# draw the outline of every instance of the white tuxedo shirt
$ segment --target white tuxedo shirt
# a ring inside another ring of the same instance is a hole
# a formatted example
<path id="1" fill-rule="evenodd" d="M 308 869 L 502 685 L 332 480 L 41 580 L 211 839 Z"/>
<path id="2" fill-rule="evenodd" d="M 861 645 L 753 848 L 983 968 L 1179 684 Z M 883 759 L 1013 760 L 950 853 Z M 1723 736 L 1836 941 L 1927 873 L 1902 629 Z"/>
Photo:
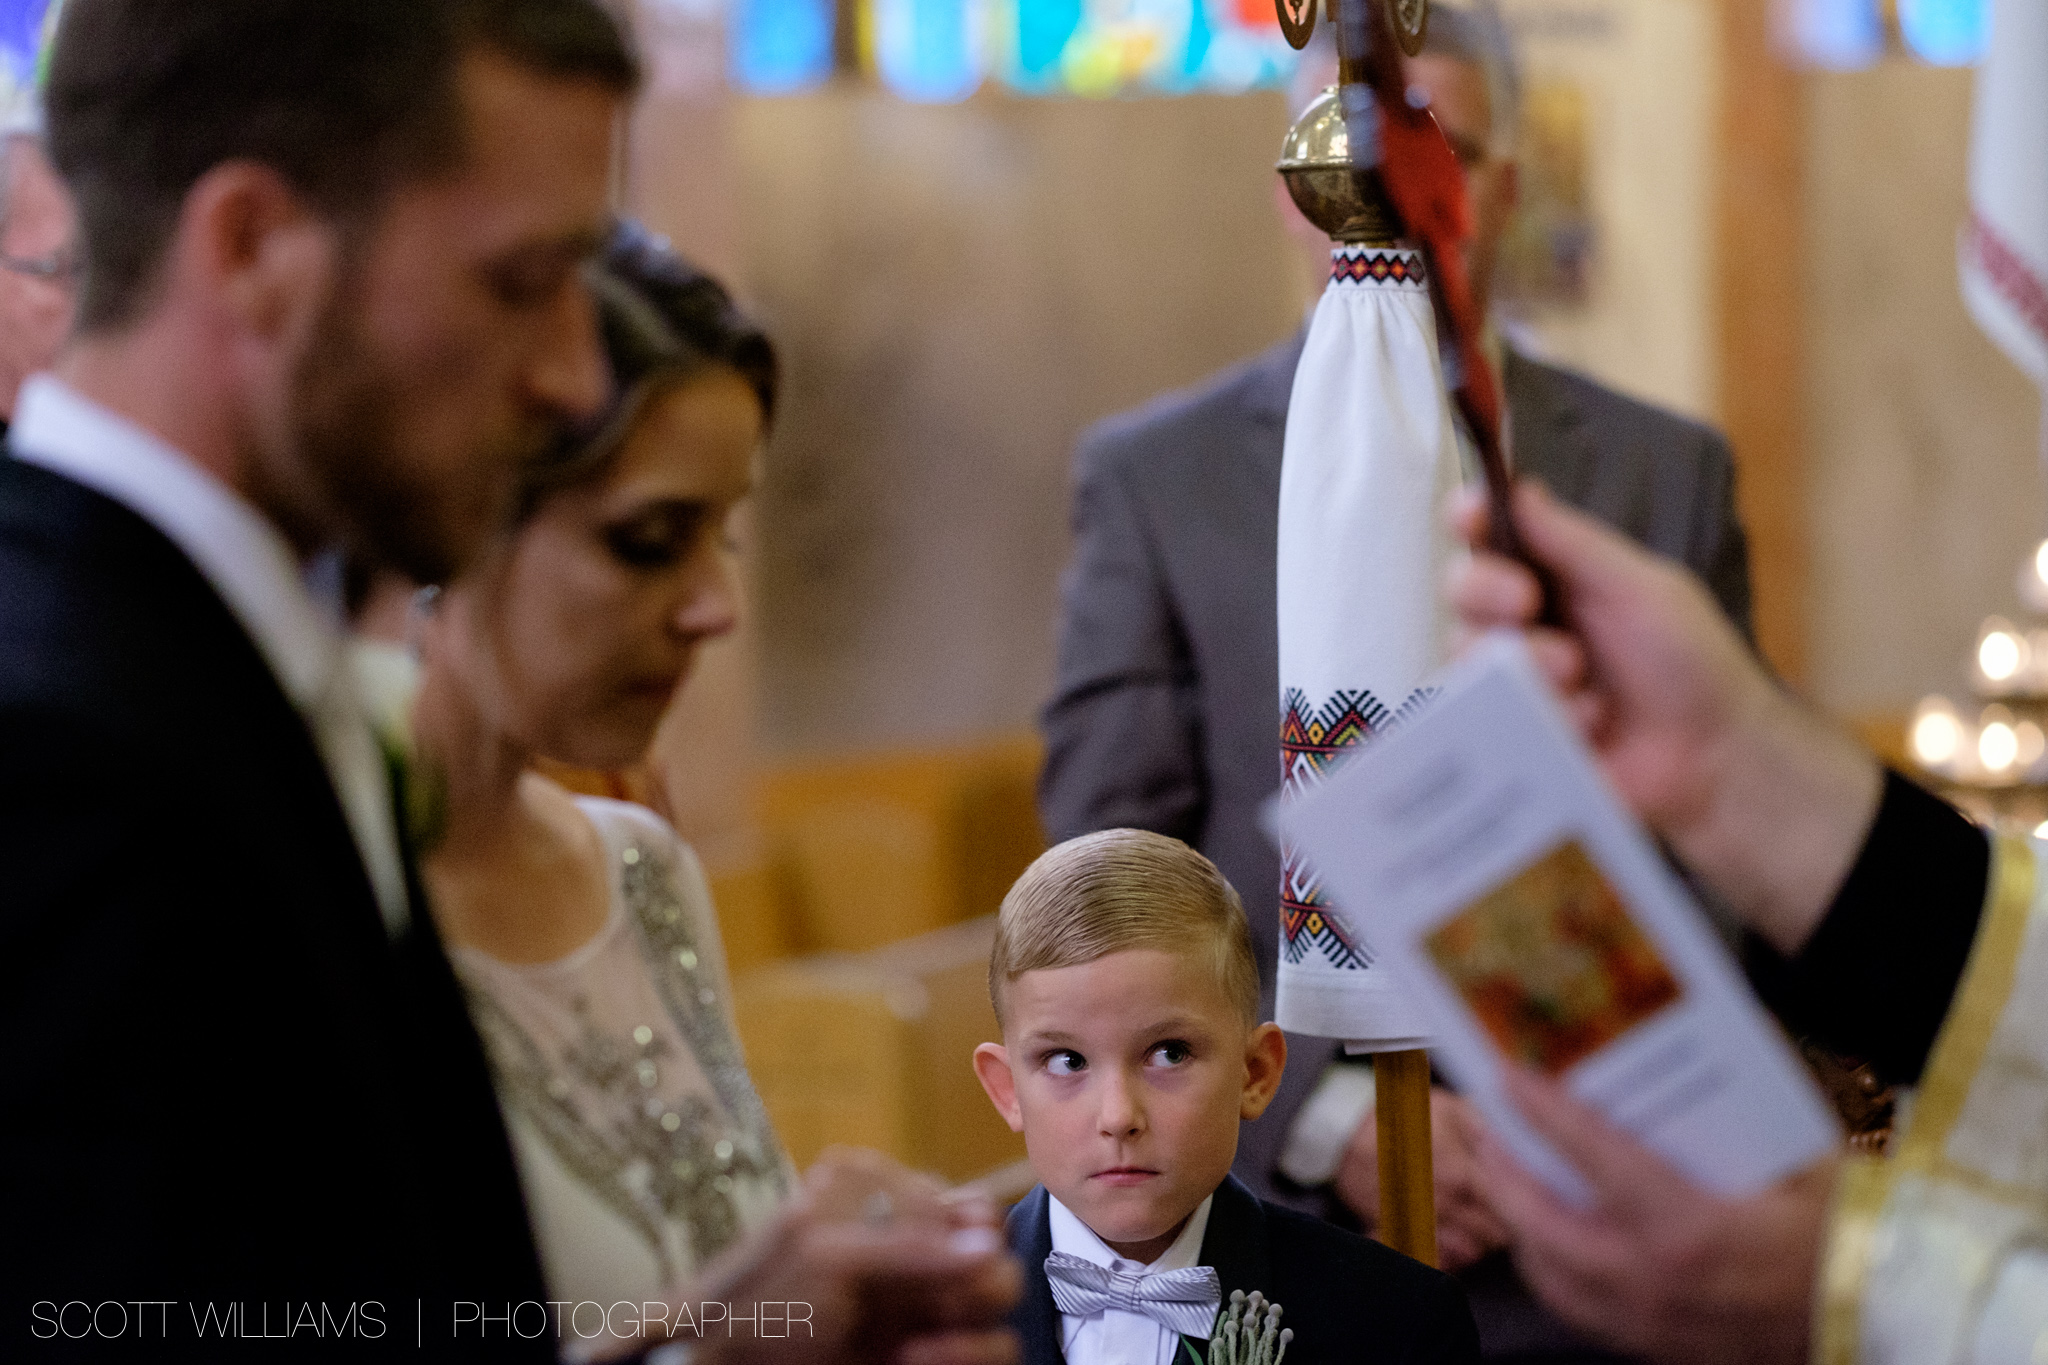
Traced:
<path id="1" fill-rule="evenodd" d="M 1087 1318 L 1061 1312 L 1061 1342 L 1066 1365 L 1173 1365 L 1181 1337 L 1148 1316 L 1120 1309 L 1108 1309 Z M 1118 1255 L 1056 1197 L 1047 1196 L 1053 1251 L 1072 1255 L 1120 1273 L 1161 1272 L 1182 1269 L 1198 1264 L 1213 1197 L 1202 1200 L 1170 1247 L 1155 1261 L 1146 1266 Z"/>

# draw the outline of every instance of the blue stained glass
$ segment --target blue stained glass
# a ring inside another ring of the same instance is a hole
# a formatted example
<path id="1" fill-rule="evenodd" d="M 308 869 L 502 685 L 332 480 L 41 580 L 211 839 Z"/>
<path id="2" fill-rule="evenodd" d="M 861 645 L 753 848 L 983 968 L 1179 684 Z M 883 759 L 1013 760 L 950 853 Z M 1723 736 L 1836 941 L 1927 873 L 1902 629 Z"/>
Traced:
<path id="1" fill-rule="evenodd" d="M 736 86 L 752 94 L 789 94 L 822 83 L 832 75 L 834 58 L 835 7 L 832 0 L 734 0 L 728 18 L 729 58 Z"/>
<path id="2" fill-rule="evenodd" d="M 28 85 L 33 79 L 50 0 L 0 0 L 0 87 Z"/>
<path id="3" fill-rule="evenodd" d="M 1187 41 L 1178 72 L 1169 73 L 1168 80 L 1173 86 L 1192 85 L 1200 80 L 1215 36 L 1205 0 L 1193 0 Z"/>
<path id="4" fill-rule="evenodd" d="M 919 102 L 950 102 L 965 98 L 979 86 L 982 78 L 981 46 L 977 29 L 978 8 L 964 0 L 873 0 L 876 68 L 883 82 L 900 97 Z"/>
<path id="5" fill-rule="evenodd" d="M 1092 97 L 1187 93 L 1197 91 L 1235 92 L 1287 83 L 1295 60 L 1271 14 L 1271 0 L 998 0 L 995 16 L 999 73 L 1007 86 L 1022 93 Z"/>
<path id="6" fill-rule="evenodd" d="M 1877 0 L 1778 0 L 1781 33 L 1795 55 L 1807 64 L 1838 70 L 1861 68 L 1878 60 L 1884 54 L 1885 36 Z"/>
<path id="7" fill-rule="evenodd" d="M 1291 80 L 1299 59 L 1271 17 L 1271 5 L 1265 0 L 1207 0 L 1198 18 L 1208 37 L 1200 58 L 1200 87 L 1221 93 L 1237 93 L 1266 87 L 1285 88 Z"/>
<path id="8" fill-rule="evenodd" d="M 1982 57 L 1988 28 L 1985 0 L 1898 0 L 1897 13 L 1901 32 L 1909 49 L 1920 59 L 1938 65 L 1970 65 Z"/>
<path id="9" fill-rule="evenodd" d="M 1015 68 L 1022 79 L 1017 83 L 1026 88 L 1057 82 L 1060 57 L 1083 20 L 1084 9 L 1083 0 L 1015 0 Z"/>

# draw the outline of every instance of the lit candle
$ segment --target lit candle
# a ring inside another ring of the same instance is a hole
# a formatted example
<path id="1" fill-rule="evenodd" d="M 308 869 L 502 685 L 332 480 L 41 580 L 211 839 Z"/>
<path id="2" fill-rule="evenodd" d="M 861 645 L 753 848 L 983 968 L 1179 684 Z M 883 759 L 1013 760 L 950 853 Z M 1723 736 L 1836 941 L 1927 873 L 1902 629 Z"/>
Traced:
<path id="1" fill-rule="evenodd" d="M 1995 774 L 2002 774 L 2009 770 L 2017 759 L 2019 747 L 2018 738 L 2012 725 L 2002 718 L 1992 718 L 1988 712 L 1979 732 L 1977 745 L 1979 758 L 1986 770 Z"/>
<path id="2" fill-rule="evenodd" d="M 1994 683 L 2009 682 L 2027 666 L 2030 652 L 2026 640 L 1997 617 L 1986 622 L 1977 650 L 1978 668 L 1985 678 Z"/>
<path id="3" fill-rule="evenodd" d="M 1963 739 L 1961 726 L 1951 704 L 1944 696 L 1930 696 L 1919 704 L 1910 732 L 1910 745 L 1915 759 L 1924 768 L 1941 769 L 1955 757 Z"/>

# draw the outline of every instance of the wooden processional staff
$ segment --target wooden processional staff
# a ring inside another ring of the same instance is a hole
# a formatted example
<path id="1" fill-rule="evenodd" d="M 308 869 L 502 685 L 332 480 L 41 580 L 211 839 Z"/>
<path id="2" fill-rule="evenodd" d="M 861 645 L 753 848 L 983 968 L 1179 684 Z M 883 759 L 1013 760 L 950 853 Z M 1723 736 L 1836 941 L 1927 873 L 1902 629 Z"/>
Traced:
<path id="1" fill-rule="evenodd" d="M 1320 311 L 1304 358 L 1322 367 L 1298 375 L 1290 427 L 1303 442 L 1361 443 L 1370 449 L 1326 451 L 1323 457 L 1383 471 L 1412 456 L 1408 470 L 1444 465 L 1449 423 L 1445 388 L 1477 450 L 1489 494 L 1492 548 L 1527 563 L 1509 511 L 1510 479 L 1502 446 L 1499 391 L 1480 347 L 1481 328 L 1460 248 L 1471 232 L 1462 169 L 1426 104 L 1411 103 L 1403 58 L 1420 52 L 1428 19 L 1428 0 L 1322 0 L 1338 39 L 1339 85 L 1312 104 L 1289 133 L 1279 170 L 1296 205 L 1334 241 L 1336 281 L 1406 285 L 1411 312 L 1381 311 L 1348 341 L 1335 317 L 1331 337 L 1319 341 Z M 1372 657 L 1401 656 L 1388 673 L 1361 683 L 1348 667 L 1322 711 L 1288 673 L 1290 639 L 1345 631 L 1344 622 L 1311 616 L 1289 593 L 1290 581 L 1306 582 L 1319 608 L 1336 592 L 1354 592 L 1382 617 L 1401 608 L 1371 597 L 1387 580 L 1432 585 L 1429 537 L 1407 523 L 1442 515 L 1425 490 L 1411 492 L 1399 525 L 1360 526 L 1311 511 L 1333 547 L 1291 548 L 1290 493 L 1282 476 L 1282 684 L 1284 761 L 1298 765 L 1309 748 L 1315 768 L 1413 703 L 1415 627 L 1394 631 Z M 1436 1264 L 1428 1058 L 1397 1005 L 1373 1040 L 1377 1099 L 1382 1241 L 1425 1263 Z M 1283 884 L 1283 953 L 1298 962 L 1311 938 L 1332 960 L 1353 968 L 1370 964 L 1362 941 L 1324 899 L 1311 874 L 1290 859 Z M 1317 0 L 1276 0 L 1280 24 L 1293 47 L 1305 47 L 1317 21 Z M 1281 1023 L 1291 1029 L 1356 1039 L 1363 1030 L 1302 1022 L 1317 1010 L 1310 1004 L 1290 1023 L 1289 983 L 1283 967 Z M 1387 433 L 1434 430 L 1433 449 L 1389 451 Z M 1383 477 L 1322 469 L 1313 474 L 1326 489 L 1347 478 Z M 1393 408 L 1422 412 L 1421 422 L 1390 422 L 1374 414 Z M 1375 561 L 1357 549 L 1364 542 L 1397 544 Z M 1434 315 L 1436 355 L 1426 354 L 1429 316 Z M 1333 989 L 1313 982 L 1302 997 Z M 1416 394 L 1418 373 L 1430 393 Z"/>

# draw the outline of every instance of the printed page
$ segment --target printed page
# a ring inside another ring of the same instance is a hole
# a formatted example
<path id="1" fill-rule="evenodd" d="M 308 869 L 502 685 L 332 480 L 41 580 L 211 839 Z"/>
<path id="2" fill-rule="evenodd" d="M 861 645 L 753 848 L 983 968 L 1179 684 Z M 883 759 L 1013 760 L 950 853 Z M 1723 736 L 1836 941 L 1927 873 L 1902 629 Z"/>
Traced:
<path id="1" fill-rule="evenodd" d="M 1566 1199 L 1583 1207 L 1590 1193 L 1581 1176 L 1522 1121 L 1501 1090 L 1502 1067 L 1508 1060 L 1561 1080 L 1570 1092 L 1637 1137 L 1705 1189 L 1729 1197 L 1745 1196 L 1814 1161 L 1840 1142 L 1835 1118 L 1773 1020 L 1760 1008 L 1702 912 L 1607 785 L 1515 636 L 1490 638 L 1442 677 L 1442 692 L 1412 721 L 1374 740 L 1318 787 L 1270 814 L 1277 828 L 1302 847 L 1402 980 L 1434 1034 L 1434 1058 L 1522 1161 Z"/>

